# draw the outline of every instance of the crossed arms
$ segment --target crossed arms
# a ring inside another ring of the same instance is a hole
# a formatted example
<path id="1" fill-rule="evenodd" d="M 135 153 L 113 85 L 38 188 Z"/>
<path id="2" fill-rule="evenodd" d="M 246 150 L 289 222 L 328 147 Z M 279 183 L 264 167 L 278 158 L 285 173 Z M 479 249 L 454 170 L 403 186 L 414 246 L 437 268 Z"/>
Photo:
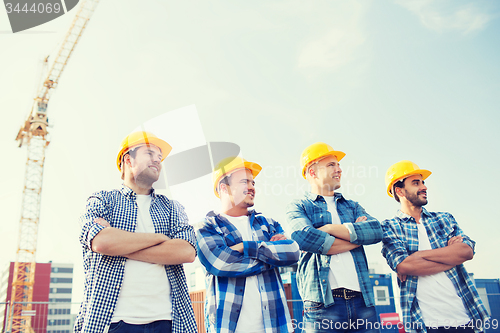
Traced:
<path id="1" fill-rule="evenodd" d="M 338 254 L 352 250 L 362 245 L 367 245 L 377 243 L 382 239 L 382 230 L 378 221 L 367 214 L 365 210 L 357 203 L 353 207 L 345 208 L 352 211 L 353 219 L 354 223 L 334 224 L 327 224 L 317 228 L 314 227 L 314 223 L 306 212 L 305 206 L 296 202 L 292 202 L 287 209 L 287 219 L 292 232 L 291 236 L 299 245 L 301 250 L 313 253 L 328 255 Z"/>
<path id="2" fill-rule="evenodd" d="M 229 246 L 228 241 L 232 236 L 222 231 L 217 225 L 214 219 L 206 219 L 196 231 L 198 254 L 200 261 L 208 272 L 214 276 L 225 277 L 246 277 L 251 276 L 282 266 L 288 266 L 297 262 L 300 252 L 297 243 L 292 240 L 288 240 L 282 233 L 284 232 L 279 224 L 275 221 L 269 219 L 269 228 L 273 230 L 273 234 L 268 241 L 245 241 Z"/>
<path id="3" fill-rule="evenodd" d="M 106 227 L 96 235 L 92 241 L 92 251 L 106 255 L 113 256 L 122 256 L 131 259 L 155 264 L 170 265 L 176 265 L 194 261 L 195 257 L 195 250 L 191 244 L 184 240 L 180 239 L 171 239 L 167 236 L 163 234 L 151 233 L 135 233 L 116 228 L 111 227 L 107 221 L 101 218 L 97 218 L 94 222 Z"/>
<path id="4" fill-rule="evenodd" d="M 382 223 L 384 234 L 382 253 L 390 267 L 396 272 L 401 281 L 405 281 L 407 275 L 416 276 L 425 276 L 443 272 L 472 259 L 474 254 L 474 242 L 467 237 L 459 227 L 451 214 L 447 214 L 442 217 L 447 220 L 448 226 L 451 232 L 447 233 L 448 240 L 445 246 L 430 250 L 416 251 L 409 255 L 408 252 L 408 231 L 404 231 L 404 225 L 392 220 L 387 220 Z"/>
<path id="5" fill-rule="evenodd" d="M 420 276 L 430 275 L 442 272 L 450 269 L 465 262 L 465 261 L 473 259 L 473 251 L 471 247 L 463 242 L 463 236 L 453 236 L 448 242 L 447 246 L 445 247 L 429 250 L 417 251 L 405 258 L 401 263 L 397 265 L 397 269 L 398 277 L 403 281 L 405 281 L 407 275 Z"/>
<path id="6" fill-rule="evenodd" d="M 109 218 L 109 212 L 102 199 L 95 197 L 91 197 L 88 202 L 85 214 L 82 216 L 83 226 L 80 238 L 82 245 L 94 252 L 110 256 L 122 256 L 131 259 L 155 264 L 170 265 L 176 265 L 188 262 L 193 262 L 196 254 L 195 248 L 187 241 L 183 239 L 171 238 L 163 234 L 157 233 L 135 233 L 112 227 L 104 217 Z M 179 228 L 179 235 L 190 231 L 186 228 L 193 228 L 187 224 Z M 174 209 L 182 210 L 182 208 L 174 205 Z M 184 212 L 179 212 L 181 216 Z"/>

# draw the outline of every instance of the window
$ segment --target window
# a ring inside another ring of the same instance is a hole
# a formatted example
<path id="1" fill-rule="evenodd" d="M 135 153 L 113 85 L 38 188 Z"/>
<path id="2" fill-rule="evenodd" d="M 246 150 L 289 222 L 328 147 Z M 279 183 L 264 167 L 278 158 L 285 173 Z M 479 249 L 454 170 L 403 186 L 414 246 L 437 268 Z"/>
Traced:
<path id="1" fill-rule="evenodd" d="M 375 305 L 390 305 L 390 300 L 389 295 L 388 286 L 374 286 L 373 288 L 375 299 Z"/>
<path id="2" fill-rule="evenodd" d="M 72 278 L 51 278 L 51 283 L 72 283 Z"/>
<path id="3" fill-rule="evenodd" d="M 57 267 L 52 267 L 51 271 L 54 273 L 71 273 L 73 272 L 73 268 Z"/>
<path id="4" fill-rule="evenodd" d="M 71 302 L 71 299 L 61 298 L 56 298 L 58 299 L 53 299 L 53 301 L 58 302 Z"/>
<path id="5" fill-rule="evenodd" d="M 57 290 L 53 292 L 58 293 L 71 293 L 72 291 L 72 289 L 70 288 L 57 288 Z M 53 289 L 55 289 L 54 287 Z"/>

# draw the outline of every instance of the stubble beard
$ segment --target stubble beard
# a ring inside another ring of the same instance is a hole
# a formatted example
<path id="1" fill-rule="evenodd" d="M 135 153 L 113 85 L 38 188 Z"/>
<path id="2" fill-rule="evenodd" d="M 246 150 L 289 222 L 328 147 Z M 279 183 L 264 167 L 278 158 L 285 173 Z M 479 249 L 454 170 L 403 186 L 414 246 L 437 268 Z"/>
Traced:
<path id="1" fill-rule="evenodd" d="M 420 207 L 425 206 L 428 202 L 428 200 L 426 199 L 421 199 L 417 196 L 419 196 L 418 191 L 417 194 L 409 194 L 407 191 L 406 196 L 407 200 L 413 205 L 416 207 Z"/>
<path id="2" fill-rule="evenodd" d="M 153 183 L 155 183 L 159 178 L 159 174 L 155 175 L 149 172 L 149 168 L 147 168 L 142 171 L 136 176 L 134 176 L 136 183 L 147 187 L 147 186 L 151 187 Z"/>

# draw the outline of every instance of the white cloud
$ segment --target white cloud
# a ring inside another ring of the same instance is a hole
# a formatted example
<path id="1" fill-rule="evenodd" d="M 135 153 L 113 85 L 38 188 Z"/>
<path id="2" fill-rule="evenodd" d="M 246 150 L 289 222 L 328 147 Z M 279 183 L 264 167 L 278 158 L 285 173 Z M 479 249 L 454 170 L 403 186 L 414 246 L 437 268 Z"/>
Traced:
<path id="1" fill-rule="evenodd" d="M 324 33 L 308 41 L 299 53 L 298 64 L 298 68 L 317 68 L 333 70 L 337 69 L 353 60 L 360 46 L 366 41 L 361 23 L 366 8 L 354 1 L 349 9 L 350 14 L 337 19 L 333 18 L 330 21 L 335 23 Z"/>
<path id="2" fill-rule="evenodd" d="M 429 29 L 439 32 L 454 31 L 458 31 L 466 34 L 475 31 L 483 29 L 491 19 L 491 16 L 483 12 L 473 4 L 464 5 L 457 7 L 454 2 L 427 0 L 396 0 L 396 3 L 409 10 L 418 16 L 422 24 Z"/>
<path id="3" fill-rule="evenodd" d="M 312 67 L 318 67 L 335 69 L 349 62 L 357 47 L 364 42 L 364 38 L 360 32 L 355 30 L 348 31 L 334 28 L 326 34 L 318 39 L 312 41 L 307 44 L 299 55 L 298 64 L 299 68 Z"/>

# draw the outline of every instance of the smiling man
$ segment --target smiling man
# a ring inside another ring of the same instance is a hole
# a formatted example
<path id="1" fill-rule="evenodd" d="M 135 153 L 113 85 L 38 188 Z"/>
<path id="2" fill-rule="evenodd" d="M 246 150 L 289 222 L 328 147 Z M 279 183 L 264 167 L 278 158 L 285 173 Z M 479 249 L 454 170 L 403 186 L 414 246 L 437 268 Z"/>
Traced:
<path id="1" fill-rule="evenodd" d="M 434 333 L 443 332 L 472 332 L 481 330 L 488 315 L 471 278 L 462 263 L 473 258 L 475 242 L 465 235 L 451 214 L 439 212 L 428 212 L 423 206 L 427 204 L 427 188 L 424 181 L 432 172 L 420 168 L 411 161 L 403 160 L 391 166 L 387 171 L 385 180 L 388 194 L 401 204 L 401 208 L 393 219 L 383 221 L 382 225 L 384 233 L 382 253 L 389 265 L 398 275 L 404 324 L 407 333 L 424 332 Z"/>
<path id="2" fill-rule="evenodd" d="M 122 174 L 123 186 L 118 190 L 96 192 L 88 199 L 86 209 L 81 218 L 82 228 L 80 239 L 83 251 L 85 276 L 84 297 L 75 326 L 74 332 L 99 333 L 103 332 L 140 333 L 197 332 L 196 324 L 182 264 L 194 261 L 196 253 L 193 227 L 189 225 L 184 209 L 179 203 L 155 192 L 152 186 L 159 178 L 163 159 L 171 152 L 170 144 L 147 132 L 134 132 L 123 140 L 117 159 L 117 165 Z"/>
<path id="3" fill-rule="evenodd" d="M 245 160 L 239 157 L 230 157 L 220 162 L 215 168 L 213 175 L 215 195 L 221 199 L 221 212 L 210 212 L 196 231 L 199 258 L 206 270 L 206 302 L 205 307 L 207 332 L 266 333 L 276 332 L 283 333 L 293 332 L 284 289 L 277 267 L 288 266 L 297 262 L 299 255 L 299 248 L 296 242 L 286 239 L 282 228 L 279 223 L 248 209 L 254 205 L 255 192 L 254 179 L 262 169 L 260 165 Z"/>
<path id="4" fill-rule="evenodd" d="M 300 162 L 303 177 L 311 184 L 311 192 L 306 192 L 304 198 L 294 201 L 287 207 L 287 218 L 291 233 L 291 238 L 297 241 L 302 251 L 298 266 L 297 279 L 300 294 L 304 303 L 304 322 L 305 332 L 378 332 L 377 317 L 374 305 L 374 296 L 368 274 L 368 267 L 363 246 L 380 242 L 382 235 L 380 223 L 372 217 L 356 202 L 345 199 L 341 193 L 336 192 L 340 187 L 342 171 L 338 162 L 346 155 L 321 141 L 306 148 L 302 153 Z"/>

